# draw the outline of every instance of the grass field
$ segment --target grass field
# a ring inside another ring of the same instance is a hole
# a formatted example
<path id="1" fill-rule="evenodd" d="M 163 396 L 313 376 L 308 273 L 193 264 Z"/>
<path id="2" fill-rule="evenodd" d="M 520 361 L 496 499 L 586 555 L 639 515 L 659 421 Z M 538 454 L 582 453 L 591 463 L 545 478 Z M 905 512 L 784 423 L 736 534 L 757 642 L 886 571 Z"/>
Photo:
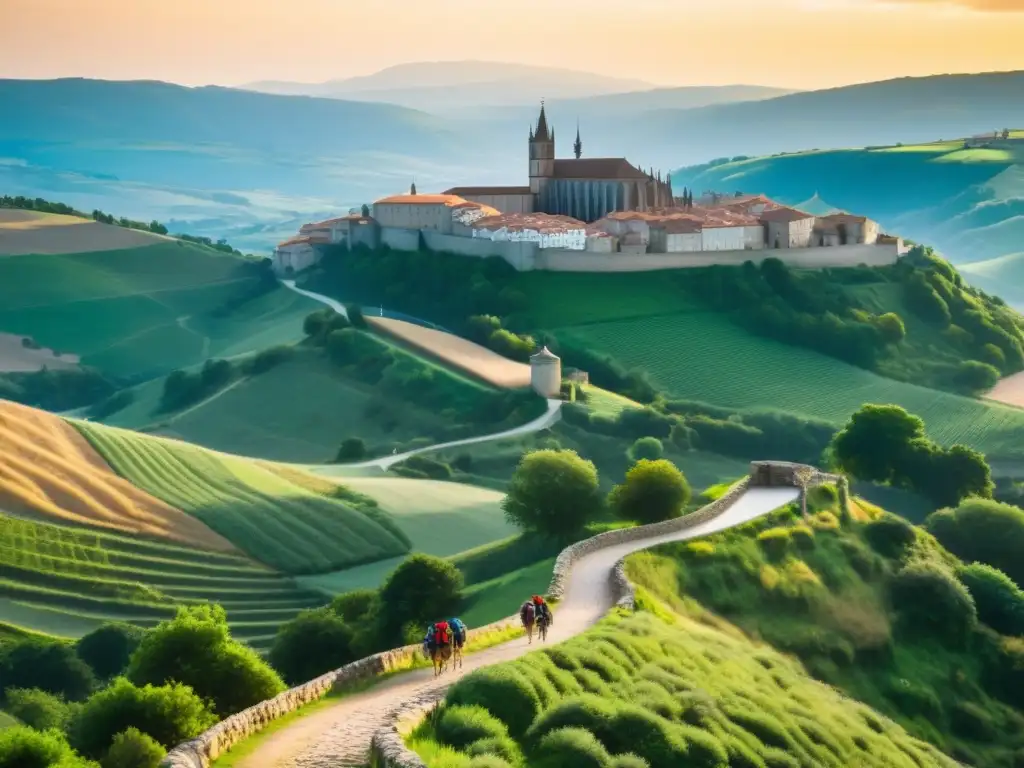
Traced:
<path id="1" fill-rule="evenodd" d="M 209 552 L 86 529 L 65 527 L 17 519 L 0 514 L 0 622 L 54 636 L 78 638 L 110 620 L 122 620 L 148 627 L 173 614 L 176 605 L 210 600 L 221 603 L 227 611 L 234 635 L 262 649 L 268 646 L 279 624 L 295 616 L 302 609 L 324 603 L 322 594 L 300 587 L 294 580 L 268 570 L 242 556 Z"/>
<path id="2" fill-rule="evenodd" d="M 101 223 L 75 216 L 14 209 L 1 209 L 0 214 L 0 257 L 15 255 L 40 254 L 59 254 L 104 251 L 142 247 L 167 241 L 166 239 L 151 233 Z"/>
<path id="3" fill-rule="evenodd" d="M 408 544 L 387 514 L 362 510 L 341 500 L 314 493 L 250 461 L 216 454 L 186 443 L 147 436 L 84 422 L 73 422 L 86 438 L 120 475 L 152 495 L 197 518 L 253 558 L 287 573 L 313 573 L 329 571 L 397 556 L 408 551 Z"/>
<path id="4" fill-rule="evenodd" d="M 962 442 L 994 456 L 1024 456 L 1019 436 L 1024 425 L 1024 411 L 974 400 L 888 379 L 814 352 L 748 334 L 721 315 L 709 312 L 660 316 L 559 329 L 556 333 L 598 352 L 607 352 L 626 366 L 646 370 L 656 386 L 672 396 L 708 402 L 739 409 L 772 408 L 841 423 L 863 403 L 895 403 L 924 418 L 930 437 L 944 444 Z"/>
<path id="5" fill-rule="evenodd" d="M 218 356 L 230 356 L 301 338 L 301 320 L 319 305 L 282 287 L 257 296 L 254 291 L 259 282 L 241 259 L 177 240 L 143 247 L 112 251 L 58 255 L 29 255 L 0 258 L 0 331 L 32 337 L 42 346 L 79 356 L 83 362 L 116 376 L 155 376 Z M 223 311 L 226 303 L 252 293 L 253 299 Z"/>
<path id="6" fill-rule="evenodd" d="M 469 768 L 476 765 L 521 765 L 668 768 L 672 766 L 790 766 L 794 768 L 952 768 L 957 764 L 866 706 L 812 680 L 797 662 L 728 629 L 710 626 L 653 605 L 658 614 L 614 615 L 580 636 L 525 657 L 471 673 L 450 688 L 440 711 L 420 725 L 407 740 L 429 768 Z"/>
<path id="7" fill-rule="evenodd" d="M 642 408 L 640 404 L 625 397 L 592 385 L 587 385 L 583 387 L 586 397 L 586 405 L 593 413 L 611 418 L 615 417 L 623 410 L 627 408 Z"/>
<path id="8" fill-rule="evenodd" d="M 217 551 L 234 551 L 234 545 L 197 519 L 136 487 L 115 473 L 74 427 L 53 414 L 0 400 L 0 509 L 48 522 L 93 526 L 140 535 Z"/>

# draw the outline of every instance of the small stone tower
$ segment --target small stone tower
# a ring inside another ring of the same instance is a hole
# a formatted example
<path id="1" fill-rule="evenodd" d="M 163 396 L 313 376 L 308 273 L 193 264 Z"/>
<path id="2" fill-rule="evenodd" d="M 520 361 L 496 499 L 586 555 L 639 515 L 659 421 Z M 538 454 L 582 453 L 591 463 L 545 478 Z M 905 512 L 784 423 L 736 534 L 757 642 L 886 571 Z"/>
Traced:
<path id="1" fill-rule="evenodd" d="M 544 105 L 542 101 L 540 113 L 536 129 L 531 129 L 529 140 L 529 173 L 531 193 L 536 197 L 543 197 L 549 181 L 554 177 L 555 143 L 554 131 L 549 128 Z M 535 207 L 539 201 L 535 200 Z"/>
<path id="2" fill-rule="evenodd" d="M 530 357 L 531 375 L 531 386 L 539 394 L 547 398 L 559 398 L 561 389 L 561 359 L 549 351 L 546 347 Z"/>

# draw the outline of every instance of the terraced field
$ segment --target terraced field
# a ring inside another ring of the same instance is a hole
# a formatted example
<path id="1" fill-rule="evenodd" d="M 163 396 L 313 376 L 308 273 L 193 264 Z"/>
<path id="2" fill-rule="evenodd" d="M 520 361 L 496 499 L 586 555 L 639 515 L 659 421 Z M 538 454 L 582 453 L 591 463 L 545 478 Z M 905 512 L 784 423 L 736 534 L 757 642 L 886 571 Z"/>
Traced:
<path id="1" fill-rule="evenodd" d="M 209 357 L 237 354 L 301 338 L 301 319 L 317 307 L 316 303 L 280 286 L 235 307 L 225 306 L 245 293 L 253 293 L 258 281 L 250 262 L 203 247 L 174 240 L 149 246 L 87 253 L 9 256 L 0 259 L 0 331 L 33 337 L 41 346 L 80 356 L 82 362 L 114 375 L 155 375 L 202 362 Z"/>
<path id="2" fill-rule="evenodd" d="M 186 443 L 157 438 L 85 422 L 73 423 L 119 475 L 167 504 L 193 515 L 251 557 L 286 573 L 316 573 L 340 569 L 402 555 L 409 550 L 407 538 L 387 515 L 367 506 L 359 509 L 341 500 L 314 493 L 250 461 L 214 453 Z"/>
<path id="3" fill-rule="evenodd" d="M 931 438 L 944 443 L 962 442 L 996 457 L 1024 456 L 1020 438 L 1024 424 L 1024 411 L 979 401 L 888 379 L 810 351 L 751 336 L 716 313 L 689 313 L 610 322 L 560 329 L 559 336 L 585 344 L 596 351 L 609 353 L 625 365 L 647 370 L 655 384 L 671 395 L 740 409 L 769 407 L 841 423 L 864 402 L 895 403 L 924 418 Z"/>
<path id="4" fill-rule="evenodd" d="M 60 637 L 81 637 L 108 620 L 121 620 L 148 627 L 173 614 L 176 605 L 208 601 L 220 602 L 227 611 L 233 634 L 260 649 L 267 648 L 279 624 L 295 616 L 300 610 L 326 602 L 322 594 L 300 587 L 294 580 L 268 570 L 239 555 L 215 553 L 79 528 L 64 527 L 14 518 L 0 513 L 0 622 Z"/>

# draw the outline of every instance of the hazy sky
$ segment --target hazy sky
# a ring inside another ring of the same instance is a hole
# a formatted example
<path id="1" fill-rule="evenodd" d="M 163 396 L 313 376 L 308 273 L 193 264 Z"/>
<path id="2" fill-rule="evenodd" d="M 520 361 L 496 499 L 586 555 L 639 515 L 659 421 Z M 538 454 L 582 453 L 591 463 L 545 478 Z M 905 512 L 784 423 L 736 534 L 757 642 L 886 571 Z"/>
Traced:
<path id="1" fill-rule="evenodd" d="M 0 0 L 0 78 L 35 78 L 78 76 L 112 79 L 159 79 L 188 84 L 236 84 L 263 79 L 314 81 L 364 74 L 405 61 L 481 59 L 560 66 L 669 84 L 744 83 L 816 87 L 932 73 L 1024 69 L 1024 0 L 771 0 L 419 0 Z"/>

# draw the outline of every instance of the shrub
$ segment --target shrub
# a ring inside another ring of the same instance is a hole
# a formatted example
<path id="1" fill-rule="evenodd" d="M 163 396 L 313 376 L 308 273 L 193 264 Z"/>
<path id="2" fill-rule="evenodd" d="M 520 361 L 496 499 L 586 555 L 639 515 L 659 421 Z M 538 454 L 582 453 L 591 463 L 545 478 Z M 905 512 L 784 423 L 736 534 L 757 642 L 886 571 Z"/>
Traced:
<path id="1" fill-rule="evenodd" d="M 505 724 L 511 736 L 518 739 L 525 733 L 540 711 L 541 706 L 536 691 L 524 677 L 513 668 L 503 666 L 486 668 L 475 671 L 458 682 L 449 690 L 447 700 L 450 705 L 461 706 L 479 705 Z"/>
<path id="2" fill-rule="evenodd" d="M 636 440 L 630 448 L 628 452 L 628 458 L 634 462 L 642 460 L 648 460 L 653 461 L 661 458 L 664 454 L 664 447 L 662 443 L 658 438 L 652 437 L 644 437 Z"/>
<path id="3" fill-rule="evenodd" d="M 76 654 L 90 666 L 99 678 L 106 679 L 119 675 L 127 668 L 131 656 L 140 643 L 145 634 L 145 630 L 127 623 L 107 623 L 78 640 L 75 645 Z"/>
<path id="4" fill-rule="evenodd" d="M 901 618 L 904 629 L 916 632 L 927 632 L 950 643 L 959 644 L 965 641 L 977 622 L 977 614 L 974 602 L 966 588 L 943 568 L 930 564 L 914 563 L 903 568 L 893 579 L 890 590 L 892 601 Z"/>
<path id="5" fill-rule="evenodd" d="M 102 768 L 157 768 L 166 754 L 166 750 L 153 738 L 135 728 L 131 727 L 115 736 L 110 748 L 106 755 L 101 762 Z"/>
<path id="6" fill-rule="evenodd" d="M 373 609 L 377 596 L 377 591 L 370 589 L 360 589 L 337 595 L 330 604 L 330 608 L 348 624 L 356 624 L 366 619 Z"/>
<path id="7" fill-rule="evenodd" d="M 760 532 L 757 537 L 757 540 L 760 545 L 769 555 L 775 559 L 781 559 L 786 553 L 789 547 L 791 540 L 791 536 L 790 529 L 785 527 L 774 527 Z"/>
<path id="8" fill-rule="evenodd" d="M 217 718 L 188 686 L 176 683 L 170 685 L 137 687 L 124 678 L 116 678 L 110 686 L 91 697 L 74 716 L 69 727 L 70 741 L 77 750 L 87 757 L 98 759 L 107 752 L 115 736 L 133 727 L 146 734 L 168 749 L 199 734 L 217 722 Z"/>
<path id="9" fill-rule="evenodd" d="M 35 688 L 61 696 L 68 701 L 79 701 L 85 699 L 96 685 L 96 679 L 90 667 L 76 655 L 71 645 L 62 642 L 28 638 L 0 647 L 0 679 L 4 688 L 13 687 L 26 689 Z"/>
<path id="10" fill-rule="evenodd" d="M 218 605 L 201 605 L 180 608 L 175 618 L 164 622 L 148 632 L 132 657 L 127 676 L 136 685 L 161 685 L 174 681 L 190 686 L 200 696 L 213 702 L 216 714 L 226 717 L 272 697 L 284 689 L 284 684 L 273 669 L 253 650 L 230 637 L 224 609 Z"/>
<path id="11" fill-rule="evenodd" d="M 363 329 L 367 329 L 367 324 L 361 308 L 359 305 L 349 303 L 345 306 L 348 316 L 348 320 L 354 328 Z"/>
<path id="12" fill-rule="evenodd" d="M 424 626 L 428 623 L 452 615 L 459 607 L 464 579 L 461 572 L 450 561 L 420 553 L 409 557 L 394 570 L 382 586 L 380 592 L 380 604 L 384 630 L 389 638 L 398 636 L 403 626 L 409 623 Z"/>
<path id="13" fill-rule="evenodd" d="M 986 391 L 992 388 L 999 381 L 1000 373 L 998 369 L 992 365 L 973 360 L 967 360 L 960 363 L 956 369 L 955 380 L 958 386 L 966 392 L 973 394 Z"/>
<path id="14" fill-rule="evenodd" d="M 471 743 L 465 752 L 471 757 L 493 756 L 504 760 L 507 764 L 512 765 L 521 762 L 519 747 L 508 736 L 483 738 Z M 475 760 L 471 765 L 483 765 Z"/>
<path id="15" fill-rule="evenodd" d="M 564 768 L 568 766 L 575 768 L 606 768 L 611 758 L 607 751 L 592 733 L 579 728 L 562 728 L 546 735 L 538 747 L 534 758 L 529 761 L 532 768 Z"/>
<path id="16" fill-rule="evenodd" d="M 879 315 L 875 321 L 884 341 L 888 344 L 897 344 L 905 338 L 906 333 L 904 323 L 898 314 L 890 312 Z"/>
<path id="17" fill-rule="evenodd" d="M 615 487 L 609 496 L 609 504 L 623 519 L 636 521 L 642 524 L 652 523 L 679 517 L 691 496 L 691 489 L 684 475 L 669 461 L 640 459 L 627 473 L 624 483 Z"/>
<path id="18" fill-rule="evenodd" d="M 916 534 L 914 526 L 904 519 L 894 515 L 888 514 L 864 526 L 864 536 L 873 549 L 884 557 L 896 560 L 901 559 L 916 538 Z"/>
<path id="19" fill-rule="evenodd" d="M 582 459 L 573 451 L 542 451 L 530 452 L 522 458 L 509 483 L 507 494 L 502 503 L 506 518 L 521 529 L 555 537 L 563 537 L 578 532 L 601 505 L 597 471 L 593 463 Z"/>
<path id="20" fill-rule="evenodd" d="M 503 723 L 482 707 L 476 706 L 457 706 L 445 708 L 436 726 L 436 732 L 439 740 L 444 744 L 460 750 L 481 739 L 507 737 L 507 729 Z"/>
<path id="21" fill-rule="evenodd" d="M 584 694 L 563 700 L 545 711 L 533 722 L 526 734 L 526 743 L 535 747 L 548 734 L 559 729 L 570 727 L 581 728 L 591 732 L 603 740 L 607 738 L 617 710 L 614 702 L 592 694 Z"/>
<path id="22" fill-rule="evenodd" d="M 353 633 L 340 616 L 329 608 L 302 611 L 296 618 L 282 625 L 278 630 L 268 656 L 270 663 L 282 676 L 288 684 L 293 685 L 309 681 L 331 670 L 337 669 L 356 658 L 351 648 Z"/>
<path id="23" fill-rule="evenodd" d="M 26 725 L 41 731 L 52 729 L 63 730 L 70 718 L 71 710 L 61 697 L 38 689 L 7 688 L 4 692 L 6 702 L 5 710 Z"/>
<path id="24" fill-rule="evenodd" d="M 1007 635 L 1024 635 L 1024 592 L 1002 571 L 982 563 L 975 563 L 958 569 L 958 576 L 974 600 L 977 610 L 979 620 L 998 632 Z"/>
<path id="25" fill-rule="evenodd" d="M 279 345 L 261 351 L 253 357 L 248 366 L 249 372 L 253 375 L 258 375 L 266 372 L 286 362 L 294 357 L 295 353 L 295 348 L 287 345 Z"/>
<path id="26" fill-rule="evenodd" d="M 347 438 L 342 443 L 335 457 L 335 463 L 344 463 L 362 460 L 366 455 L 367 451 L 365 442 L 359 438 Z"/>
<path id="27" fill-rule="evenodd" d="M 0 768 L 95 768 L 95 764 L 81 759 L 74 754 L 63 735 L 55 731 L 40 732 L 26 726 L 17 726 L 0 731 Z"/>
<path id="28" fill-rule="evenodd" d="M 391 470 L 397 474 L 404 475 L 411 472 L 417 476 L 421 475 L 426 478 L 441 480 L 451 479 L 452 475 L 451 467 L 447 464 L 431 457 L 422 455 L 414 455 L 397 465 Z"/>
<path id="29" fill-rule="evenodd" d="M 1011 505 L 980 499 L 967 499 L 954 510 L 945 510 L 929 515 L 924 525 L 939 541 L 947 549 L 964 561 L 985 563 L 1002 571 L 1018 584 L 1024 583 L 1024 559 L 1019 556 L 1024 550 L 1024 511 Z"/>
<path id="30" fill-rule="evenodd" d="M 631 752 L 646 760 L 652 768 L 672 768 L 679 765 L 705 766 L 702 761 L 696 760 L 691 762 L 687 742 L 682 736 L 681 728 L 652 713 L 632 705 L 620 705 L 610 728 L 610 732 L 606 742 L 609 749 L 614 752 Z"/>

